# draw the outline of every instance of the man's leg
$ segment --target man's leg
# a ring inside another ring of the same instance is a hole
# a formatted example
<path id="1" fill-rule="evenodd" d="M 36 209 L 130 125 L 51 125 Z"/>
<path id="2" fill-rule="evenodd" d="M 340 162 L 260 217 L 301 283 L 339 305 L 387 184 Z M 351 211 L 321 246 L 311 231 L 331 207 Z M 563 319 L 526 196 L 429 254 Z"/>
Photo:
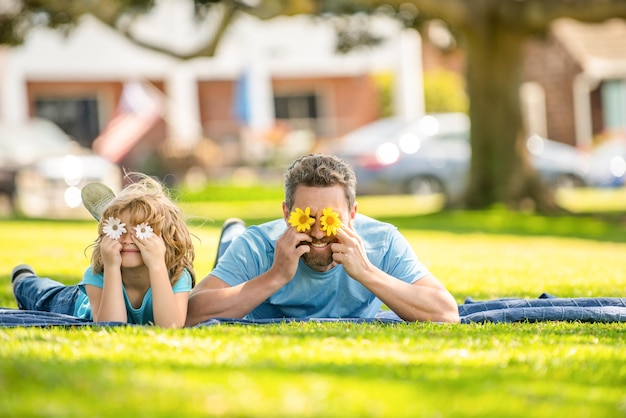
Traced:
<path id="1" fill-rule="evenodd" d="M 214 264 L 214 269 L 217 265 L 219 260 L 229 247 L 235 239 L 245 231 L 246 227 L 245 222 L 238 218 L 229 218 L 223 224 L 219 240 L 218 249 L 216 257 Z"/>

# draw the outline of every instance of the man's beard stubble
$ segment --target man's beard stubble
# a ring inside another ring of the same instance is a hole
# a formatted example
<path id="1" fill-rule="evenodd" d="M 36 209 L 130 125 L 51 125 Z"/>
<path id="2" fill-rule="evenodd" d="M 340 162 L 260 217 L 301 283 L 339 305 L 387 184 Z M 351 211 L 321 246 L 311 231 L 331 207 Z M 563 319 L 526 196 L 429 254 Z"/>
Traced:
<path id="1" fill-rule="evenodd" d="M 311 252 L 303 254 L 301 258 L 302 258 L 303 262 L 313 270 L 322 272 L 327 271 L 330 266 L 334 263 L 333 254 L 329 247 L 326 251 L 322 253 L 318 252 Z M 324 240 L 318 240 L 313 242 L 319 243 L 324 242 L 322 243 L 331 244 L 338 241 L 330 239 Z M 303 245 L 310 245 L 308 242 Z"/>

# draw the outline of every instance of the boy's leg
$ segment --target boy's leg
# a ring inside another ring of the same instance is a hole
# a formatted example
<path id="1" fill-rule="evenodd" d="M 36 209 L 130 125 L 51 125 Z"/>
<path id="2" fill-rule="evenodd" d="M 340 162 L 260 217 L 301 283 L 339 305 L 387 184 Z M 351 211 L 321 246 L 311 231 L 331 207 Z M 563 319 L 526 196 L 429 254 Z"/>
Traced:
<path id="1" fill-rule="evenodd" d="M 20 274 L 14 274 L 13 286 L 13 290 L 19 309 L 32 310 L 60 313 L 68 315 L 74 315 L 74 309 L 76 298 L 80 291 L 77 286 L 67 286 L 59 282 L 46 278 L 39 278 L 32 270 L 29 272 L 24 272 Z"/>

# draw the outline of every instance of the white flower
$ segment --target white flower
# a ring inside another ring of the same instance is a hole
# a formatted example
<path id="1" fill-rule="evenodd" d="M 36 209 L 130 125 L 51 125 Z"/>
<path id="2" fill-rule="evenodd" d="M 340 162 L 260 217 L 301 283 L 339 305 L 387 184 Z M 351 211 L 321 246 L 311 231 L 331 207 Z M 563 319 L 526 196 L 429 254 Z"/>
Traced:
<path id="1" fill-rule="evenodd" d="M 127 232 L 124 222 L 123 224 L 119 218 L 109 217 L 105 222 L 103 227 L 103 231 L 109 238 L 117 240 L 125 233 Z"/>
<path id="2" fill-rule="evenodd" d="M 152 228 L 148 223 L 144 222 L 134 227 L 136 234 L 137 238 L 141 239 L 141 240 L 150 238 L 151 237 L 153 233 L 153 229 Z"/>

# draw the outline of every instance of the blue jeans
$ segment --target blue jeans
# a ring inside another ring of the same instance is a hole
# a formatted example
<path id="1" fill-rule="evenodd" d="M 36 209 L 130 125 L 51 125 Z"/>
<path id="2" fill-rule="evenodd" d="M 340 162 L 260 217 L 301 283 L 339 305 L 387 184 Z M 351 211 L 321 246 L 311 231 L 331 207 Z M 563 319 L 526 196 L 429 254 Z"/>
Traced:
<path id="1" fill-rule="evenodd" d="M 76 298 L 82 293 L 78 285 L 68 286 L 48 278 L 41 278 L 32 274 L 31 276 L 23 276 L 15 281 L 13 285 L 13 291 L 19 308 L 25 310 L 32 310 L 74 315 Z"/>

